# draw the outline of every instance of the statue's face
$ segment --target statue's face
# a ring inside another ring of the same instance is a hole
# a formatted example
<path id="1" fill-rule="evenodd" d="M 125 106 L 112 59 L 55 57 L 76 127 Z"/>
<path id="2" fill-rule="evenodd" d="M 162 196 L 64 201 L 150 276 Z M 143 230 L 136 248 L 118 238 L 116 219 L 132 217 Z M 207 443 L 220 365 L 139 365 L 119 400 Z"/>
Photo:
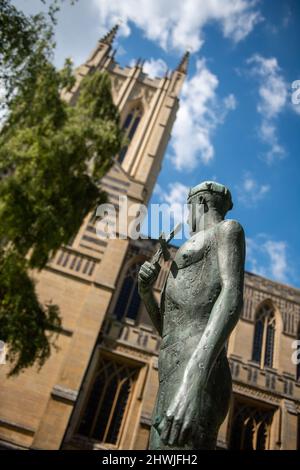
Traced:
<path id="1" fill-rule="evenodd" d="M 202 196 L 197 195 L 189 201 L 189 209 L 188 220 L 187 222 L 189 226 L 190 230 L 191 233 L 195 233 L 199 231 L 201 228 L 201 222 L 203 215 L 207 210 L 207 205 L 204 197 Z"/>

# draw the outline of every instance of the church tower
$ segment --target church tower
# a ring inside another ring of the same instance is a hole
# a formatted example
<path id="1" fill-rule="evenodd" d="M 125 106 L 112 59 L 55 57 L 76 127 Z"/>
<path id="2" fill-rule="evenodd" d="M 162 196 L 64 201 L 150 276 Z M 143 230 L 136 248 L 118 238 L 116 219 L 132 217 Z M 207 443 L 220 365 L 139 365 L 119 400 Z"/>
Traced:
<path id="1" fill-rule="evenodd" d="M 69 442 L 83 418 L 80 403 L 85 401 L 91 381 L 90 375 L 100 370 L 102 379 L 110 368 L 116 368 L 120 389 L 119 406 L 127 406 L 125 396 L 132 384 L 136 383 L 134 397 L 130 395 L 130 400 L 135 400 L 134 414 L 140 413 L 139 397 L 143 393 L 149 370 L 149 359 L 143 362 L 130 358 L 126 350 L 123 355 L 128 361 L 123 364 L 112 361 L 112 354 L 107 347 L 106 355 L 99 357 L 98 344 L 105 331 L 108 313 L 116 299 L 116 289 L 120 289 L 120 276 L 132 255 L 129 239 L 102 239 L 97 236 L 92 213 L 83 222 L 79 232 L 69 245 L 61 248 L 44 270 L 36 275 L 37 290 L 42 303 L 51 301 L 60 307 L 63 328 L 58 332 L 57 348 L 40 372 L 32 367 L 16 378 L 5 379 L 9 366 L 1 366 L 0 417 L 0 440 L 16 448 L 57 449 Z M 113 43 L 119 26 L 115 26 L 98 42 L 97 46 L 87 61 L 76 70 L 77 81 L 72 91 L 64 94 L 64 98 L 71 103 L 75 101 L 80 91 L 80 82 L 83 77 L 97 70 L 106 70 L 111 78 L 113 100 L 119 110 L 122 127 L 127 138 L 127 144 L 114 159 L 114 164 L 101 181 L 101 185 L 108 195 L 109 202 L 119 211 L 119 196 L 126 196 L 129 208 L 132 204 L 147 204 L 159 173 L 179 105 L 179 95 L 187 73 L 188 53 L 175 70 L 161 78 L 150 78 L 143 70 L 143 63 L 139 59 L 133 67 L 121 67 L 114 59 Z M 129 421 L 120 422 L 120 415 L 112 415 L 103 432 L 103 442 L 118 442 L 117 448 L 134 448 L 134 443 L 125 439 L 125 427 L 129 425 Z M 157 347 L 157 339 L 149 324 L 146 329 Z M 122 381 L 128 385 L 126 390 L 120 386 Z M 111 434 L 117 435 L 117 439 L 107 436 Z M 141 334 L 133 329 L 130 334 Z M 87 435 L 82 424 L 82 435 Z M 145 240 L 146 245 L 153 242 Z"/>

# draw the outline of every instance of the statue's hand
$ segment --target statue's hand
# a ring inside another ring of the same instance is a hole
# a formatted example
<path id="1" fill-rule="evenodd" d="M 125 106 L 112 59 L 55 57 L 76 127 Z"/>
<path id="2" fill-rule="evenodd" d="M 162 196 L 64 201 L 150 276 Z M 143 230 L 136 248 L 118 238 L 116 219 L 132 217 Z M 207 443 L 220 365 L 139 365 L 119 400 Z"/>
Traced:
<path id="1" fill-rule="evenodd" d="M 194 431 L 194 425 L 197 418 L 197 412 L 199 408 L 199 387 L 195 388 L 195 383 L 188 388 L 185 386 L 181 386 L 173 401 L 160 422 L 156 426 L 162 440 L 165 445 L 174 446 L 183 446 Z"/>
<path id="2" fill-rule="evenodd" d="M 157 264 L 153 264 L 147 261 L 141 266 L 138 276 L 138 280 L 139 292 L 142 294 L 150 290 L 157 278 L 160 270 L 160 266 Z"/>

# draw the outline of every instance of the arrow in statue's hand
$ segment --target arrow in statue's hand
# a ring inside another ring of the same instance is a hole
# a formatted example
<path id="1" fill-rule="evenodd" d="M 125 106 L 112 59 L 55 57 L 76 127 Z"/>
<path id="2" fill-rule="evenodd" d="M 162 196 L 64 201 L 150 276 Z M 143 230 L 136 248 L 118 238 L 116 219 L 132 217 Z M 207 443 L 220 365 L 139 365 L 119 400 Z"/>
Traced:
<path id="1" fill-rule="evenodd" d="M 170 259 L 170 255 L 167 244 L 170 242 L 179 231 L 183 225 L 179 222 L 175 227 L 170 233 L 168 237 L 166 239 L 164 232 L 160 233 L 159 239 L 160 247 L 154 255 L 151 261 L 153 265 L 157 266 L 159 265 L 159 261 L 162 255 L 163 255 L 164 261 L 168 261 Z"/>

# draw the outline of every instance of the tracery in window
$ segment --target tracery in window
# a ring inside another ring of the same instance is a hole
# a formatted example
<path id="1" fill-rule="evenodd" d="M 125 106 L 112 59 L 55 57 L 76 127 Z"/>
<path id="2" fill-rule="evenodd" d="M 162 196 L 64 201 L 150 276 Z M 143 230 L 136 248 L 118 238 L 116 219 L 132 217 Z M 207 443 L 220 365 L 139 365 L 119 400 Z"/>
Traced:
<path id="1" fill-rule="evenodd" d="M 117 445 L 120 439 L 123 426 L 125 422 L 131 398 L 138 373 L 138 369 L 121 362 L 103 356 L 100 359 L 97 371 L 92 384 L 85 409 L 78 429 L 78 433 L 103 443 L 113 444 Z"/>
<path id="2" fill-rule="evenodd" d="M 124 136 L 127 141 L 127 143 L 121 150 L 118 156 L 119 163 L 122 163 L 126 155 L 129 146 L 133 138 L 141 119 L 142 115 L 142 107 L 139 103 L 138 105 L 131 109 L 126 118 L 123 125 L 122 129 L 124 133 Z"/>
<path id="3" fill-rule="evenodd" d="M 118 320 L 121 320 L 125 318 L 136 320 L 137 318 L 141 302 L 140 296 L 138 292 L 138 286 L 137 282 L 140 265 L 135 263 L 130 266 L 123 281 L 122 285 L 114 311 L 114 312 Z"/>
<path id="4" fill-rule="evenodd" d="M 252 356 L 252 360 L 260 364 L 262 368 L 264 366 L 272 367 L 273 365 L 274 348 L 275 336 L 275 315 L 274 310 L 269 304 L 264 304 L 258 311 L 256 317 L 254 334 Z"/>
<path id="5" fill-rule="evenodd" d="M 241 403 L 236 401 L 234 411 L 231 428 L 230 449 L 235 450 L 266 450 L 270 448 L 270 433 L 274 410 L 268 410 Z"/>

